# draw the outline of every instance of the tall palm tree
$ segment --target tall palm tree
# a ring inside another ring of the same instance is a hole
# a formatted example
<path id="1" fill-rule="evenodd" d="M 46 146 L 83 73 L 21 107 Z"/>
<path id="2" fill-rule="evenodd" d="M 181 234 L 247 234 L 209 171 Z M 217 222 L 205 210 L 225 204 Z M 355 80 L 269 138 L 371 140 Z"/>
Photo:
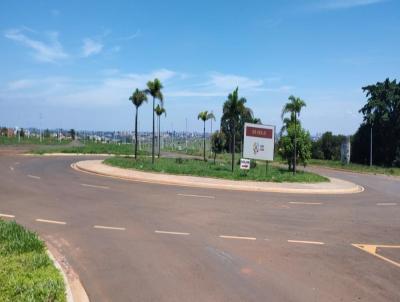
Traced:
<path id="1" fill-rule="evenodd" d="M 155 101 L 157 98 L 160 102 L 162 106 L 163 104 L 163 95 L 161 91 L 163 87 L 162 83 L 156 78 L 154 81 L 149 81 L 147 84 L 147 88 L 145 91 L 145 93 L 152 96 L 153 100 L 153 108 L 152 106 L 153 117 L 152 122 L 153 120 L 152 127 L 152 162 L 154 165 L 155 155 L 155 110 L 154 112 L 155 106 Z"/>
<path id="2" fill-rule="evenodd" d="M 146 94 L 138 89 L 136 89 L 132 95 L 132 96 L 129 97 L 129 100 L 132 101 L 132 102 L 136 109 L 135 120 L 135 148 L 134 152 L 135 156 L 135 160 L 137 157 L 137 153 L 138 137 L 137 133 L 138 115 L 138 110 L 141 105 L 145 102 L 147 102 L 147 98 Z"/>
<path id="3" fill-rule="evenodd" d="M 160 107 L 159 103 L 155 109 L 155 112 L 157 116 L 158 122 L 158 159 L 160 156 L 160 123 L 160 118 L 163 113 L 166 117 L 166 112 L 165 108 L 161 106 Z"/>
<path id="4" fill-rule="evenodd" d="M 229 128 L 231 135 L 231 140 L 232 168 L 232 172 L 234 171 L 235 151 L 235 144 L 236 128 L 239 122 L 241 114 L 244 112 L 245 108 L 246 98 L 239 98 L 238 91 L 238 86 L 233 92 L 228 95 L 228 99 L 224 102 L 223 109 L 223 117 L 229 126 Z"/>
<path id="5" fill-rule="evenodd" d="M 210 120 L 210 131 L 211 135 L 213 134 L 212 127 L 212 123 L 213 119 L 215 122 L 216 120 L 215 116 L 212 111 L 209 113 L 208 114 L 208 120 Z M 211 142 L 210 143 L 210 146 L 211 156 L 212 154 Z M 210 139 L 211 140 L 211 136 Z"/>
<path id="6" fill-rule="evenodd" d="M 213 118 L 215 119 L 213 113 L 209 113 L 208 111 L 203 111 L 198 114 L 198 119 L 203 121 L 203 153 L 204 161 L 206 161 L 205 148 L 206 147 L 205 128 L 206 121 Z"/>
<path id="7" fill-rule="evenodd" d="M 293 116 L 294 118 L 294 130 L 295 135 L 294 140 L 294 146 L 293 165 L 293 174 L 297 173 L 296 172 L 296 165 L 297 149 L 296 144 L 297 146 L 296 137 L 296 132 L 297 120 L 303 107 L 307 106 L 306 105 L 305 101 L 304 101 L 298 97 L 292 95 L 288 98 L 289 102 L 285 104 L 282 111 L 281 117 L 283 120 L 285 113 L 290 113 L 292 119 Z"/>

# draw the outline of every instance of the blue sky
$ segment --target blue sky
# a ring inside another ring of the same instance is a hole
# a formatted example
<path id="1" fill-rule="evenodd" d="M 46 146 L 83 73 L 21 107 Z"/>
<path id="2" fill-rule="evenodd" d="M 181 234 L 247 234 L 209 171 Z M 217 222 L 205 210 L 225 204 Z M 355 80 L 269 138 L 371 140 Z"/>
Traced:
<path id="1" fill-rule="evenodd" d="M 198 1 L 2 1 L 0 7 L 0 124 L 19 127 L 39 126 L 41 113 L 43 127 L 108 130 L 133 130 L 134 106 L 127 100 L 135 88 L 144 88 L 147 81 L 156 77 L 163 81 L 167 117 L 162 122 L 162 129 L 184 130 L 187 117 L 189 130 L 202 130 L 202 123 L 196 119 L 198 112 L 205 110 L 213 111 L 220 118 L 223 103 L 228 93 L 238 85 L 240 94 L 248 99 L 247 104 L 264 123 L 281 126 L 280 110 L 290 94 L 303 98 L 308 103 L 301 116 L 304 125 L 313 134 L 329 130 L 335 133 L 351 134 L 356 130 L 363 117 L 357 112 L 367 100 L 360 87 L 388 78 L 399 78 L 400 66 L 400 1 L 394 0 Z M 151 129 L 151 105 L 146 103 L 140 110 L 141 130 Z"/>

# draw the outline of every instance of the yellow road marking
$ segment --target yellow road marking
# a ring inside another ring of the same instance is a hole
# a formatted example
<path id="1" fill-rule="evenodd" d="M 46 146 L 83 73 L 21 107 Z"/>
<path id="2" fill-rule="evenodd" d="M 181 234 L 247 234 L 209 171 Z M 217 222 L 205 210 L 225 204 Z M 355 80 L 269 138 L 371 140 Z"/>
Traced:
<path id="1" fill-rule="evenodd" d="M 51 220 L 41 219 L 36 219 L 37 222 L 49 223 L 54 224 L 66 225 L 66 222 L 60 221 Z"/>
<path id="2" fill-rule="evenodd" d="M 254 237 L 249 237 L 235 236 L 223 235 L 218 236 L 221 238 L 228 239 L 232 239 L 247 240 L 256 240 L 256 238 Z"/>
<path id="3" fill-rule="evenodd" d="M 376 252 L 377 248 L 389 248 L 400 249 L 400 245 L 381 245 L 361 244 L 352 244 L 352 246 L 353 246 L 368 253 L 394 265 L 400 268 L 400 263 L 399 263 L 381 255 Z"/>
<path id="4" fill-rule="evenodd" d="M 180 232 L 163 231 L 159 230 L 156 230 L 153 232 L 160 234 L 164 234 L 179 235 L 190 235 L 190 233 Z"/>
<path id="5" fill-rule="evenodd" d="M 215 199 L 215 196 L 198 195 L 192 194 L 183 194 L 179 193 L 176 195 L 181 196 L 188 197 L 203 198 Z"/>
<path id="6" fill-rule="evenodd" d="M 115 227 L 107 226 L 95 225 L 94 228 L 99 229 L 117 230 L 123 230 L 123 231 L 127 229 L 123 227 Z"/>
<path id="7" fill-rule="evenodd" d="M 293 204 L 308 205 L 320 205 L 323 203 L 317 202 L 290 202 L 288 203 Z"/>
<path id="8" fill-rule="evenodd" d="M 15 216 L 13 215 L 0 213 L 0 217 L 9 218 L 15 218 Z"/>
<path id="9" fill-rule="evenodd" d="M 105 189 L 109 189 L 109 188 L 108 186 L 94 185 L 82 183 L 81 186 L 85 187 L 98 188 Z"/>
<path id="10" fill-rule="evenodd" d="M 286 240 L 290 243 L 295 243 L 310 244 L 318 245 L 322 245 L 326 244 L 324 242 L 312 241 L 295 240 Z"/>
<path id="11" fill-rule="evenodd" d="M 40 179 L 40 177 L 38 176 L 30 175 L 26 175 L 29 177 L 35 179 Z"/>

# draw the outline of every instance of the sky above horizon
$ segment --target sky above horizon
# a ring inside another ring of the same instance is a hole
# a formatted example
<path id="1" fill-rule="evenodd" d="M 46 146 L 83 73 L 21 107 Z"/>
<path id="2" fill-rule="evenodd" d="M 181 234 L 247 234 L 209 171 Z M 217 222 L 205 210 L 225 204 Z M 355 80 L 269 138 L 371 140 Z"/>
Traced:
<path id="1" fill-rule="evenodd" d="M 283 105 L 292 94 L 306 100 L 307 106 L 301 114 L 302 125 L 313 134 L 329 131 L 342 134 L 353 134 L 363 119 L 358 111 L 367 100 L 361 87 L 387 79 L 399 79 L 400 67 L 400 0 L 388 0 L 207 1 L 6 1 L 0 2 L 0 125 L 15 127 L 69 128 L 93 130 L 133 130 L 134 106 L 127 100 L 135 88 L 144 89 L 147 81 L 157 77 L 163 82 L 167 115 L 162 121 L 162 130 L 185 130 L 187 118 L 188 131 L 202 131 L 202 122 L 197 120 L 198 113 L 205 110 L 213 111 L 217 119 L 214 128 L 218 128 L 223 103 L 231 91 L 238 85 L 240 95 L 246 97 L 247 104 L 264 123 L 281 126 L 280 114 Z M 140 130 L 151 130 L 151 100 L 140 108 Z"/>

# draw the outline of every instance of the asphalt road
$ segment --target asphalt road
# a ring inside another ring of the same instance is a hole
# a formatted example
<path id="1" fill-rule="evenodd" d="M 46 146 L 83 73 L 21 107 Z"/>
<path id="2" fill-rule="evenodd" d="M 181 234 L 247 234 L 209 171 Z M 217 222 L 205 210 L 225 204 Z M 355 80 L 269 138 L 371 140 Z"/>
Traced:
<path id="1" fill-rule="evenodd" d="M 239 192 L 138 183 L 112 179 L 78 172 L 70 168 L 70 164 L 79 159 L 71 157 L 53 158 L 14 156 L 0 156 L 0 215 L 12 215 L 20 223 L 34 230 L 64 254 L 68 262 L 79 275 L 91 301 L 376 301 L 400 301 L 400 209 L 400 180 L 388 177 L 319 170 L 325 174 L 350 180 L 365 187 L 364 193 L 345 195 L 305 195 Z M 351 244 L 364 244 L 361 249 Z"/>

